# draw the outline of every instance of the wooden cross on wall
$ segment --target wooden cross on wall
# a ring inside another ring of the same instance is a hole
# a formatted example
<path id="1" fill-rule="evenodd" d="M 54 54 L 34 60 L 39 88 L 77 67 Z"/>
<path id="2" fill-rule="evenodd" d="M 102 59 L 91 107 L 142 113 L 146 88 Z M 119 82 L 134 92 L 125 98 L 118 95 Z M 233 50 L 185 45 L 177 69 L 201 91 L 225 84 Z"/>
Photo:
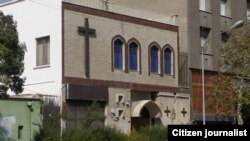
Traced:
<path id="1" fill-rule="evenodd" d="M 181 112 L 183 115 L 184 118 L 186 113 L 187 115 L 187 112 L 184 107 L 183 110 Z"/>
<path id="2" fill-rule="evenodd" d="M 78 30 L 78 32 L 82 34 L 84 36 L 85 44 L 85 65 L 84 63 L 85 69 L 85 74 L 87 79 L 89 78 L 90 68 L 90 63 L 89 48 L 89 41 L 90 37 L 95 37 L 96 31 L 97 30 L 89 28 L 89 25 L 88 18 L 85 18 L 85 27 L 80 27 L 79 25 Z"/>
<path id="3" fill-rule="evenodd" d="M 164 111 L 167 115 L 168 116 L 171 112 L 168 108 L 167 106 L 166 109 Z"/>

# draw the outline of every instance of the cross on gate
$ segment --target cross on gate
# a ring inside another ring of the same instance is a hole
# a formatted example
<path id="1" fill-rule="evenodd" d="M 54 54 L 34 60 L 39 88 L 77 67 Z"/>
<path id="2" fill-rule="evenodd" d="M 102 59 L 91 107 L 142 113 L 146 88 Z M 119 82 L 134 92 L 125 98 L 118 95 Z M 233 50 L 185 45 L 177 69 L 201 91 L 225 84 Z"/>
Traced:
<path id="1" fill-rule="evenodd" d="M 85 27 L 80 27 L 79 25 L 78 30 L 78 32 L 83 34 L 85 42 L 85 72 L 86 78 L 89 78 L 89 74 L 90 70 L 89 66 L 90 62 L 89 51 L 89 41 L 90 37 L 95 37 L 96 30 L 94 29 L 89 28 L 89 25 L 88 18 L 85 18 Z"/>
<path id="2" fill-rule="evenodd" d="M 184 118 L 186 113 L 187 115 L 187 112 L 184 107 L 183 110 L 181 112 L 183 115 Z"/>
<path id="3" fill-rule="evenodd" d="M 172 112 L 168 109 L 168 107 L 166 107 L 166 109 L 163 111 L 168 115 L 166 116 L 170 115 L 168 114 Z"/>

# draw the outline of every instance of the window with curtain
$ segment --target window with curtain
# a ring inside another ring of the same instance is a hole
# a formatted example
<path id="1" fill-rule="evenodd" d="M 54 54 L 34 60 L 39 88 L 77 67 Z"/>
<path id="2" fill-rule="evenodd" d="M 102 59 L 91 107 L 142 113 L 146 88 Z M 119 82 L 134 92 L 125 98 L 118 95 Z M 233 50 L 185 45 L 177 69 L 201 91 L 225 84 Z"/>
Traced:
<path id="1" fill-rule="evenodd" d="M 152 47 L 151 48 L 151 57 L 150 55 L 151 59 L 150 57 L 151 63 L 151 72 L 154 73 L 158 73 L 158 53 L 159 49 L 155 46 L 154 46 Z"/>
<path id="2" fill-rule="evenodd" d="M 199 0 L 199 10 L 206 11 L 206 4 L 205 0 Z"/>
<path id="3" fill-rule="evenodd" d="M 226 4 L 227 0 L 221 0 L 220 3 L 220 13 L 222 16 L 226 16 Z"/>
<path id="4" fill-rule="evenodd" d="M 172 73 L 171 69 L 172 71 L 172 51 L 168 48 L 167 47 L 164 51 L 164 74 L 171 74 Z"/>
<path id="5" fill-rule="evenodd" d="M 247 0 L 247 18 L 250 19 L 250 0 Z"/>
<path id="6" fill-rule="evenodd" d="M 123 42 L 119 39 L 118 39 L 114 41 L 114 68 L 117 69 L 122 69 L 123 64 L 123 60 L 122 57 L 123 59 L 122 53 L 123 55 L 122 45 L 123 47 Z"/>
<path id="7" fill-rule="evenodd" d="M 38 38 L 36 39 L 37 43 L 37 49 L 36 53 L 37 51 L 36 60 L 36 66 L 49 65 L 50 63 L 50 37 L 48 36 L 46 37 Z"/>
<path id="8" fill-rule="evenodd" d="M 202 48 L 205 43 L 209 35 L 210 31 L 210 29 L 205 27 L 200 27 L 200 40 L 201 46 Z"/>
<path id="9" fill-rule="evenodd" d="M 221 36 L 221 47 L 224 48 L 229 37 L 226 33 L 222 33 Z"/>
<path id="10" fill-rule="evenodd" d="M 137 70 L 137 66 L 138 56 L 137 54 L 138 50 L 138 45 L 134 42 L 133 42 L 129 44 L 129 69 L 132 70 Z"/>

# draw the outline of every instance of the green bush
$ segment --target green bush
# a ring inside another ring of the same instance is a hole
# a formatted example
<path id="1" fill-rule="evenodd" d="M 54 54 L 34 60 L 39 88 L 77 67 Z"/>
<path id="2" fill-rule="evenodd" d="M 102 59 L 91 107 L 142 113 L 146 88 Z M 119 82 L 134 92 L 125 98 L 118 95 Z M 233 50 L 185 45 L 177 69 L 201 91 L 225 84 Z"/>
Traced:
<path id="1" fill-rule="evenodd" d="M 98 128 L 92 131 L 93 139 L 92 137 L 91 141 L 125 141 L 127 140 L 127 136 L 119 131 L 115 129 L 108 127 L 104 127 L 102 128 Z"/>
<path id="2" fill-rule="evenodd" d="M 130 135 L 129 136 L 127 141 L 150 141 L 148 136 L 142 134 L 136 131 L 132 131 Z M 154 141 L 156 141 L 155 139 Z"/>
<path id="3" fill-rule="evenodd" d="M 36 141 L 60 141 L 60 130 L 56 128 L 51 127 L 49 128 L 43 128 L 41 126 L 39 132 L 35 134 L 34 139 Z"/>
<path id="4" fill-rule="evenodd" d="M 81 130 L 67 130 L 63 133 L 62 140 L 63 141 L 91 141 L 91 139 L 93 135 L 90 133 L 93 131 L 83 129 Z"/>
<path id="5" fill-rule="evenodd" d="M 69 130 L 65 130 L 62 136 L 62 137 L 61 141 L 166 141 L 167 139 L 167 128 L 162 126 L 153 126 L 151 127 L 145 127 L 138 131 L 132 131 L 130 135 L 127 135 L 115 129 L 109 127 L 105 127 L 93 129 L 88 128 L 88 129 Z M 48 128 L 50 129 L 41 129 L 39 134 L 35 137 L 35 141 L 60 141 L 59 133 L 58 129 L 52 128 Z"/>
<path id="6" fill-rule="evenodd" d="M 68 130 L 64 132 L 62 139 L 62 141 L 125 141 L 127 140 L 127 136 L 124 134 L 114 129 L 107 127 L 102 127 L 104 128 L 90 129 L 72 130 Z"/>
<path id="7" fill-rule="evenodd" d="M 141 135 L 145 136 L 149 138 L 149 141 L 166 141 L 167 139 L 167 127 L 161 126 L 155 125 L 157 126 L 146 127 L 142 128 L 139 132 L 139 134 L 143 134 Z"/>

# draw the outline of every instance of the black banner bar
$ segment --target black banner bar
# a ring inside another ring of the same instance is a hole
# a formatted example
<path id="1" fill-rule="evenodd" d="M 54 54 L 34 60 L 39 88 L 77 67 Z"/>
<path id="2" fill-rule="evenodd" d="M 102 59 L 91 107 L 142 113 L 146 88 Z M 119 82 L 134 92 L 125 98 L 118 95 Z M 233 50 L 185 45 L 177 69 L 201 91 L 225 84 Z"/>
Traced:
<path id="1" fill-rule="evenodd" d="M 168 128 L 168 141 L 174 141 L 184 139 L 193 140 L 191 141 L 197 140 L 199 141 L 206 140 L 206 141 L 218 139 L 236 139 L 240 141 L 246 141 L 244 140 L 250 141 L 250 126 L 244 125 L 169 125 Z"/>

